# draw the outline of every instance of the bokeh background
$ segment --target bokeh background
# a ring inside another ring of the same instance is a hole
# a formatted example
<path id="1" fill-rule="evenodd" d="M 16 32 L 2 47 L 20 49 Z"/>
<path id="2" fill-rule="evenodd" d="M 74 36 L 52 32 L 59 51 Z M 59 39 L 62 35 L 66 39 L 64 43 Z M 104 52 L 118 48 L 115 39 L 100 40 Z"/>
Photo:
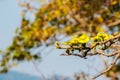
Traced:
<path id="1" fill-rule="evenodd" d="M 52 76 L 57 75 L 58 77 L 62 76 L 67 77 L 71 77 L 69 78 L 73 79 L 74 73 L 84 72 L 88 72 L 89 74 L 93 75 L 103 69 L 105 67 L 101 68 L 101 67 L 103 64 L 101 60 L 97 59 L 99 57 L 92 57 L 88 59 L 82 59 L 78 57 L 69 56 L 71 57 L 60 56 L 60 54 L 64 52 L 64 50 L 59 50 L 54 47 L 56 46 L 51 46 L 46 48 L 42 47 L 44 48 L 35 50 L 36 52 L 40 50 L 42 50 L 42 54 L 41 52 L 42 58 L 41 60 L 42 61 L 34 63 L 37 65 L 35 65 L 30 61 L 23 61 L 21 62 L 16 66 L 11 69 L 10 70 L 7 74 L 0 74 L 0 80 L 40 80 L 41 76 L 41 75 L 38 71 L 35 66 L 37 66 L 42 73 L 45 77 L 49 78 Z M 15 37 L 15 32 L 16 28 L 20 26 L 21 22 L 21 10 L 22 10 L 20 6 L 18 6 L 18 1 L 16 0 L 0 0 L 0 49 L 5 50 L 12 42 L 14 35 Z M 104 77 L 102 76 L 95 80 L 103 80 Z M 94 60 L 94 64 L 93 62 Z M 90 68 L 91 67 L 93 68 Z"/>

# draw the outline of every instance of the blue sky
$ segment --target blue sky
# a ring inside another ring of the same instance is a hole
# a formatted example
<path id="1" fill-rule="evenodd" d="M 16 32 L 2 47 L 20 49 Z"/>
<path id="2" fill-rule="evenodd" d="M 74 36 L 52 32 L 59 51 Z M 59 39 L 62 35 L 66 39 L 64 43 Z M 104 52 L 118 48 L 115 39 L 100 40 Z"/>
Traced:
<path id="1" fill-rule="evenodd" d="M 99 73 L 93 68 L 89 68 L 86 66 L 98 67 L 96 68 L 100 68 L 102 67 L 98 65 L 103 65 L 99 62 L 101 61 L 95 58 L 97 57 L 93 57 L 85 60 L 80 58 L 71 56 L 72 57 L 65 57 L 59 56 L 61 52 L 62 54 L 63 52 L 62 50 L 58 50 L 53 47 L 48 47 L 50 48 L 45 48 L 47 49 L 43 51 L 43 54 L 47 54 L 50 53 L 47 57 L 44 56 L 41 63 L 37 63 L 38 66 L 45 76 L 47 76 L 47 77 L 51 75 L 58 74 L 67 76 L 71 76 L 72 75 L 76 72 L 76 73 L 82 71 L 88 72 L 92 74 L 95 74 L 95 72 Z M 4 49 L 11 44 L 12 40 L 12 39 L 14 35 L 15 28 L 19 27 L 21 19 L 20 12 L 20 7 L 18 5 L 17 0 L 1 0 L 0 3 L 0 49 L 6 50 Z M 22 62 L 17 66 L 12 68 L 11 70 L 18 71 L 20 72 L 29 74 L 38 76 L 40 75 L 35 69 L 32 63 L 30 62 Z M 50 51 L 47 50 L 50 49 L 52 48 L 52 50 Z M 99 78 L 96 80 L 100 80 L 100 78 Z"/>
<path id="2" fill-rule="evenodd" d="M 17 0 L 0 0 L 0 49 L 5 49 L 9 44 L 10 46 L 10 44 L 12 41 L 12 36 L 13 38 L 15 28 L 20 25 L 20 9 L 17 4 Z"/>

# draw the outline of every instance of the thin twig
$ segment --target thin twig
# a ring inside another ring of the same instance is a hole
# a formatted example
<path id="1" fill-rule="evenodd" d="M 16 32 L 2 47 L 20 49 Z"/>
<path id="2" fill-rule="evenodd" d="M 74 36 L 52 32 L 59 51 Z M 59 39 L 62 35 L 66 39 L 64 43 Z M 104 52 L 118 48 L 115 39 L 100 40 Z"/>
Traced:
<path id="1" fill-rule="evenodd" d="M 94 48 L 99 45 L 105 44 L 110 41 L 113 41 L 119 38 L 120 38 L 120 34 L 114 37 L 109 39 L 110 40 L 104 40 L 106 41 L 99 42 L 90 47 L 89 46 L 89 50 L 88 48 L 84 53 L 83 57 L 86 57 L 89 51 L 90 51 Z M 58 49 L 71 49 L 71 47 L 68 45 L 60 45 L 60 48 Z M 81 48 L 77 46 L 73 46 L 72 48 L 77 49 L 81 50 L 84 49 L 84 48 Z M 106 55 L 105 53 L 104 55 Z M 111 54 L 110 56 L 112 56 Z M 85 48 L 85 49 L 86 49 L 87 48 Z"/>
<path id="2" fill-rule="evenodd" d="M 43 80 L 48 80 L 46 78 L 40 69 L 39 69 L 34 60 L 32 60 L 32 62 L 37 72 L 39 72 Z"/>
<path id="3" fill-rule="evenodd" d="M 103 51 L 101 52 L 97 53 L 108 57 L 115 56 L 117 54 L 118 54 L 119 51 L 114 52 L 110 54 L 104 53 Z"/>
<path id="4" fill-rule="evenodd" d="M 120 24 L 120 20 L 118 20 L 116 21 L 111 23 L 106 26 L 110 27 L 113 27 L 119 24 Z"/>
<path id="5" fill-rule="evenodd" d="M 65 54 L 61 54 L 61 56 L 77 56 L 81 58 L 83 58 L 83 55 L 78 54 L 74 54 L 70 53 L 71 54 L 67 54 L 63 53 Z"/>
<path id="6" fill-rule="evenodd" d="M 104 59 L 103 56 L 100 55 L 100 58 L 103 62 L 106 68 L 108 65 L 107 60 Z"/>
<path id="7" fill-rule="evenodd" d="M 115 57 L 115 58 L 112 63 L 108 68 L 101 72 L 97 75 L 92 78 L 93 79 L 95 79 L 100 76 L 111 70 L 114 66 L 117 60 L 119 59 L 120 55 L 120 54 L 117 54 Z"/>

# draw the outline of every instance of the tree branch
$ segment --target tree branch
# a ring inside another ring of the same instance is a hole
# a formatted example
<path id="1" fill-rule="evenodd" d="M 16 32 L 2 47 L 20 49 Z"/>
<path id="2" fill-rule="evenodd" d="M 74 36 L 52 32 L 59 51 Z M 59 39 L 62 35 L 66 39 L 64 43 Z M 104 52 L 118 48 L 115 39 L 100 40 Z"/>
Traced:
<path id="1" fill-rule="evenodd" d="M 120 57 L 120 53 L 117 55 L 116 55 L 113 61 L 109 67 L 105 70 L 101 72 L 97 75 L 92 78 L 92 79 L 96 79 L 98 77 L 111 70 L 119 58 Z"/>
<path id="2" fill-rule="evenodd" d="M 36 64 L 34 60 L 32 60 L 32 62 L 37 72 L 38 71 L 39 72 L 43 80 L 47 80 L 43 73 L 41 71 Z"/>
<path id="3" fill-rule="evenodd" d="M 111 23 L 106 26 L 110 27 L 113 27 L 119 24 L 120 24 L 120 20 L 118 20 L 116 21 Z"/>

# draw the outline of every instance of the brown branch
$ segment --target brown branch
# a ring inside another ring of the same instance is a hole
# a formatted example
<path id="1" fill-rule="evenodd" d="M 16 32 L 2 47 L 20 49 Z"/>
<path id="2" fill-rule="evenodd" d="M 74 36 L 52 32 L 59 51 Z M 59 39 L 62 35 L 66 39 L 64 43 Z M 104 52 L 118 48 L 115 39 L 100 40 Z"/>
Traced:
<path id="1" fill-rule="evenodd" d="M 90 47 L 84 48 L 86 47 L 82 48 L 78 47 L 80 46 L 72 46 L 72 48 L 76 49 L 80 49 L 80 52 L 82 50 L 84 54 L 79 53 L 77 54 L 70 52 L 67 54 L 61 54 L 67 56 L 72 56 L 70 55 L 75 56 L 77 56 L 81 58 L 85 58 L 85 60 L 87 55 L 93 56 L 91 55 L 101 55 L 109 57 L 114 56 L 115 56 L 115 57 L 110 66 L 108 66 L 108 68 L 101 72 L 97 75 L 92 78 L 91 80 L 93 80 L 100 76 L 104 74 L 112 69 L 119 58 L 120 56 L 120 49 L 119 51 L 120 46 L 119 45 L 114 44 L 117 43 L 116 42 L 117 40 L 118 42 L 120 38 L 120 34 L 119 34 L 115 36 L 114 37 L 109 39 L 110 40 L 104 40 L 106 41 L 99 42 Z M 98 52 L 91 53 L 91 49 L 92 50 L 99 45 L 104 45 L 108 43 L 109 41 L 110 45 L 109 48 L 113 43 L 114 45 L 113 46 L 117 47 L 117 51 L 110 54 L 105 53 L 103 50 L 102 50 Z M 71 45 L 70 47 L 69 45 L 65 46 L 64 45 L 59 48 L 61 49 L 71 49 Z"/>
<path id="2" fill-rule="evenodd" d="M 100 42 L 97 43 L 90 47 L 90 49 L 86 50 L 84 54 L 84 57 L 86 57 L 88 52 L 90 51 L 98 45 L 106 44 L 107 42 L 112 41 L 116 39 L 120 38 L 120 34 L 116 36 L 107 40 Z"/>
<path id="3" fill-rule="evenodd" d="M 102 52 L 97 53 L 108 57 L 109 57 L 117 55 L 119 51 L 114 52 L 110 54 L 106 53 L 105 54 L 102 50 Z"/>
<path id="4" fill-rule="evenodd" d="M 24 11 L 31 10 L 38 10 L 38 9 L 30 5 L 30 3 L 28 2 L 21 3 L 21 0 L 18 0 L 18 5 L 21 7 L 26 7 L 28 9 Z"/>
<path id="5" fill-rule="evenodd" d="M 106 68 L 108 65 L 108 61 L 103 58 L 104 57 L 100 55 L 100 58 L 103 62 Z"/>
<path id="6" fill-rule="evenodd" d="M 36 70 L 37 71 L 38 71 L 41 76 L 43 80 L 47 80 L 43 73 L 41 71 L 36 64 L 34 60 L 32 60 L 32 62 Z"/>
<path id="7" fill-rule="evenodd" d="M 110 27 L 113 27 L 119 24 L 120 24 L 120 20 L 118 20 L 116 21 L 111 23 L 106 26 Z"/>
<path id="8" fill-rule="evenodd" d="M 90 47 L 90 50 L 87 50 L 87 52 L 94 48 L 98 45 L 105 44 L 110 41 L 112 41 L 116 39 L 120 38 L 120 34 L 118 34 L 118 35 L 114 37 L 104 41 L 100 42 L 97 43 Z M 60 49 L 70 49 L 72 48 L 68 45 L 60 45 Z M 71 47 L 75 49 L 80 49 L 80 47 L 76 46 Z"/>
<path id="9" fill-rule="evenodd" d="M 92 78 L 93 79 L 95 79 L 100 76 L 104 74 L 112 69 L 119 58 L 120 57 L 120 53 L 117 55 L 116 55 L 113 61 L 109 67 L 105 70 L 101 72 L 97 75 Z"/>
<path id="10" fill-rule="evenodd" d="M 83 55 L 78 54 L 74 54 L 70 53 L 71 54 L 61 54 L 61 56 L 76 56 L 82 58 L 84 58 Z"/>
<path id="11" fill-rule="evenodd" d="M 115 52 L 110 54 L 101 52 L 89 53 L 86 54 L 90 56 L 97 55 L 101 55 L 105 56 L 110 57 L 117 55 L 119 51 L 117 51 Z"/>
<path id="12" fill-rule="evenodd" d="M 86 54 L 90 56 L 97 55 L 103 55 L 109 57 L 117 55 L 119 51 L 116 51 L 116 52 L 109 54 L 101 52 L 89 53 Z M 63 53 L 65 54 L 61 54 L 61 56 L 72 56 L 70 55 L 75 56 L 77 56 L 81 58 L 86 58 L 82 55 L 79 54 L 81 53 L 76 53 L 72 54 L 74 53 L 68 53 L 70 54 Z"/>

